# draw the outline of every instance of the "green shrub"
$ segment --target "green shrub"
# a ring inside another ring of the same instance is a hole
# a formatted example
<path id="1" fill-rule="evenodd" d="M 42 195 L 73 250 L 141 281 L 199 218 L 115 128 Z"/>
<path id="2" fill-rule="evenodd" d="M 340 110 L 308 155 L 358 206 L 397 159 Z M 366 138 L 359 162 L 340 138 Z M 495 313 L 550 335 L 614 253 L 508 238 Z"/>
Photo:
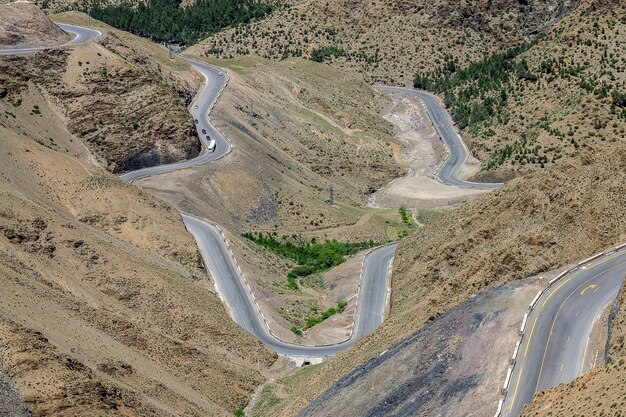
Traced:
<path id="1" fill-rule="evenodd" d="M 260 233 L 256 234 L 250 233 L 242 233 L 243 237 L 254 242 L 259 245 L 268 249 L 281 256 L 295 261 L 298 265 L 291 270 L 287 276 L 289 288 L 295 290 L 299 289 L 297 281 L 298 277 L 305 277 L 317 273 L 323 272 L 345 261 L 345 257 L 376 245 L 372 240 L 365 242 L 349 243 L 332 240 L 321 243 L 317 243 L 313 241 L 306 243 L 295 237 L 292 242 L 285 237 L 279 241 L 275 236 L 268 233 Z"/>

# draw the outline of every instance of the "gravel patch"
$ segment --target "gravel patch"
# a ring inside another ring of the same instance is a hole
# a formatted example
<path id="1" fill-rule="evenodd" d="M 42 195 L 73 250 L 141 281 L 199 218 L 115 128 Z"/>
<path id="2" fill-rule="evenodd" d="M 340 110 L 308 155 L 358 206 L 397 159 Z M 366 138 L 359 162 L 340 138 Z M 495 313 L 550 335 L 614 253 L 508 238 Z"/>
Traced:
<path id="1" fill-rule="evenodd" d="M 3 371 L 2 364 L 0 361 L 0 417 L 20 417 L 31 416 L 27 406 L 23 402 L 19 392 L 13 383 Z"/>

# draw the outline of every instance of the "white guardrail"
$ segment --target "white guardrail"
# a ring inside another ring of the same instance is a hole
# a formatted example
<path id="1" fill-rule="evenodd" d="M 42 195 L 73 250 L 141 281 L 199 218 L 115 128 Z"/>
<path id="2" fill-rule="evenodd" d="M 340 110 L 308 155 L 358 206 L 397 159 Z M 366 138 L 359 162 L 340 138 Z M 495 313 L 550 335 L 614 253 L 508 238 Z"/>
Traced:
<path id="1" fill-rule="evenodd" d="M 510 364 L 507 370 L 504 384 L 500 391 L 501 391 L 502 396 L 499 400 L 497 410 L 494 417 L 500 417 L 502 414 L 503 405 L 506 400 L 508 389 L 516 363 L 517 355 L 524 338 L 524 332 L 528 319 L 537 303 L 543 294 L 546 292 L 564 277 L 589 263 L 594 261 L 599 258 L 613 254 L 620 251 L 626 247 L 626 243 L 619 245 L 610 250 L 596 254 L 584 260 L 577 263 L 572 267 L 563 271 L 557 276 L 548 282 L 548 284 L 545 288 L 538 292 L 529 305 L 528 311 L 523 318 L 519 333 L 520 338 L 517 342 Z"/>
<path id="2" fill-rule="evenodd" d="M 239 276 L 247 288 L 248 292 L 270 335 L 282 343 L 293 344 L 292 342 L 285 341 L 272 331 L 267 319 L 262 310 L 253 292 L 249 283 L 239 265 L 223 230 L 219 225 L 209 220 L 188 213 L 182 212 L 181 213 L 205 222 L 209 224 L 213 227 L 218 230 L 230 254 L 233 264 L 236 266 Z M 382 245 L 370 249 L 365 253 L 362 260 L 360 277 L 356 296 L 354 317 L 356 318 L 359 297 L 361 290 L 362 277 L 366 259 L 373 251 L 384 246 Z M 344 339 L 331 343 L 316 346 L 321 347 L 338 345 L 347 342 L 352 338 L 356 324 L 356 320 L 353 320 L 349 335 Z M 214 288 L 222 302 L 225 302 L 217 286 L 217 281 L 213 279 Z M 205 264 L 205 268 L 210 275 L 210 268 Z M 312 356 L 303 355 L 302 357 L 307 358 Z M 296 358 L 299 355 L 289 355 Z"/>

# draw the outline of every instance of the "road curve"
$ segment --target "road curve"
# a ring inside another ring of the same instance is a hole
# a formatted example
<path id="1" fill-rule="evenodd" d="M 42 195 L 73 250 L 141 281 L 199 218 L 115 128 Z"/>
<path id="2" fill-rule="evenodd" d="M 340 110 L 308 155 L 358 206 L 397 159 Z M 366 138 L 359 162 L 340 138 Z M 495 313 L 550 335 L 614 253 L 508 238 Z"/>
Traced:
<path id="1" fill-rule="evenodd" d="M 372 251 L 366 256 L 362 273 L 362 278 L 355 315 L 354 329 L 350 337 L 344 342 L 323 346 L 304 346 L 283 342 L 272 334 L 249 287 L 242 276 L 238 266 L 221 232 L 218 227 L 204 220 L 184 213 L 182 217 L 187 228 L 194 237 L 199 247 L 205 264 L 214 279 L 218 292 L 228 307 L 234 321 L 280 355 L 295 357 L 321 357 L 330 356 L 342 351 L 353 345 L 358 339 L 374 330 L 382 323 L 387 294 L 386 287 L 388 271 L 394 256 L 397 244 L 387 245 Z"/>
<path id="2" fill-rule="evenodd" d="M 126 173 L 120 176 L 125 181 L 132 182 L 144 178 L 178 170 L 189 168 L 215 161 L 230 152 L 231 144 L 221 132 L 210 122 L 208 117 L 211 110 L 229 80 L 226 74 L 219 76 L 222 70 L 189 58 L 178 56 L 191 64 L 205 79 L 205 83 L 198 95 L 193 107 L 190 111 L 194 119 L 198 121 L 196 128 L 202 144 L 202 149 L 200 155 L 192 159 L 176 163 L 145 168 Z M 214 152 L 209 152 L 207 148 L 208 143 L 206 136 L 216 140 L 216 148 Z"/>
<path id="3" fill-rule="evenodd" d="M 324 346 L 303 346 L 282 342 L 270 330 L 225 240 L 218 227 L 202 219 L 188 215 L 182 214 L 185 225 L 195 238 L 203 258 L 214 279 L 220 295 L 226 304 L 236 322 L 279 354 L 290 356 L 319 357 L 329 356 L 344 350 L 352 345 L 361 337 L 377 328 L 382 323 L 387 297 L 387 278 L 397 245 L 396 243 L 374 249 L 366 256 L 363 269 L 353 331 L 348 339 L 340 343 Z M 126 173 L 120 176 L 123 180 L 130 182 L 172 171 L 193 167 L 216 160 L 229 153 L 232 148 L 230 142 L 210 121 L 208 116 L 228 81 L 228 75 L 221 75 L 220 69 L 186 57 L 180 56 L 205 77 L 205 83 L 198 95 L 191 113 L 197 123 L 197 131 L 202 143 L 202 152 L 198 157 L 182 162 L 142 169 Z M 98 31 L 74 25 L 58 24 L 63 29 L 76 35 L 71 42 L 56 47 L 70 46 L 94 40 L 102 34 Z M 0 50 L 0 55 L 26 54 L 53 47 L 41 48 Z M 217 142 L 215 151 L 209 153 L 207 135 Z"/>
<path id="4" fill-rule="evenodd" d="M 375 86 L 375 88 L 384 93 L 397 93 L 416 97 L 422 100 L 426 106 L 428 115 L 438 134 L 442 140 L 448 151 L 448 156 L 435 174 L 440 181 L 447 184 L 472 189 L 495 189 L 500 187 L 502 183 L 480 183 L 465 181 L 459 178 L 460 173 L 469 155 L 469 153 L 466 146 L 454 128 L 451 118 L 441 104 L 437 97 L 427 92 L 405 87 Z"/>
<path id="5" fill-rule="evenodd" d="M 517 416 L 525 404 L 532 402 L 535 393 L 571 381 L 593 367 L 596 355 L 603 359 L 604 351 L 596 352 L 589 342 L 591 333 L 595 323 L 599 320 L 605 322 L 608 315 L 607 309 L 618 295 L 626 272 L 626 249 L 602 257 L 575 270 L 554 283 L 550 288 L 541 295 L 528 317 L 503 406 L 501 416 L 512 417 Z"/>
<path id="6" fill-rule="evenodd" d="M 14 49 L 8 49 L 0 50 L 0 55 L 9 55 L 33 53 L 42 50 L 73 46 L 92 41 L 101 36 L 101 32 L 95 29 L 88 28 L 67 24 L 55 23 L 64 31 L 74 35 L 73 39 L 67 43 L 62 45 L 45 47 Z"/>

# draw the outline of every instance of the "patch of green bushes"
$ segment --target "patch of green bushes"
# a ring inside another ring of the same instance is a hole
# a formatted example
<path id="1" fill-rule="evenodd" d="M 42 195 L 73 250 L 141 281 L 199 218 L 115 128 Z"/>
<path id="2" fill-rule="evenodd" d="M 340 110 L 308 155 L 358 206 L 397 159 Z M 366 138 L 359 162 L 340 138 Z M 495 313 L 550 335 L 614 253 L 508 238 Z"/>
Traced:
<path id="1" fill-rule="evenodd" d="M 183 7 L 180 0 L 149 0 L 145 2 L 135 2 L 126 0 L 113 4 L 105 0 L 95 0 L 91 13 L 93 17 L 113 26 L 160 42 L 167 41 L 181 42 L 188 45 L 193 44 L 210 35 L 230 26 L 235 26 L 265 17 L 275 9 L 280 6 L 278 2 L 250 0 L 200 0 L 188 4 Z"/>
<path id="2" fill-rule="evenodd" d="M 349 243 L 332 240 L 321 243 L 315 241 L 305 242 L 297 238 L 290 240 L 285 236 L 279 241 L 274 234 L 264 233 L 242 233 L 243 237 L 256 243 L 257 244 L 270 250 L 282 257 L 295 261 L 298 265 L 288 272 L 288 287 L 294 290 L 299 290 L 297 279 L 303 277 L 318 273 L 324 272 L 331 268 L 344 262 L 346 256 L 355 254 L 362 250 L 377 246 L 372 240 L 364 242 Z"/>

